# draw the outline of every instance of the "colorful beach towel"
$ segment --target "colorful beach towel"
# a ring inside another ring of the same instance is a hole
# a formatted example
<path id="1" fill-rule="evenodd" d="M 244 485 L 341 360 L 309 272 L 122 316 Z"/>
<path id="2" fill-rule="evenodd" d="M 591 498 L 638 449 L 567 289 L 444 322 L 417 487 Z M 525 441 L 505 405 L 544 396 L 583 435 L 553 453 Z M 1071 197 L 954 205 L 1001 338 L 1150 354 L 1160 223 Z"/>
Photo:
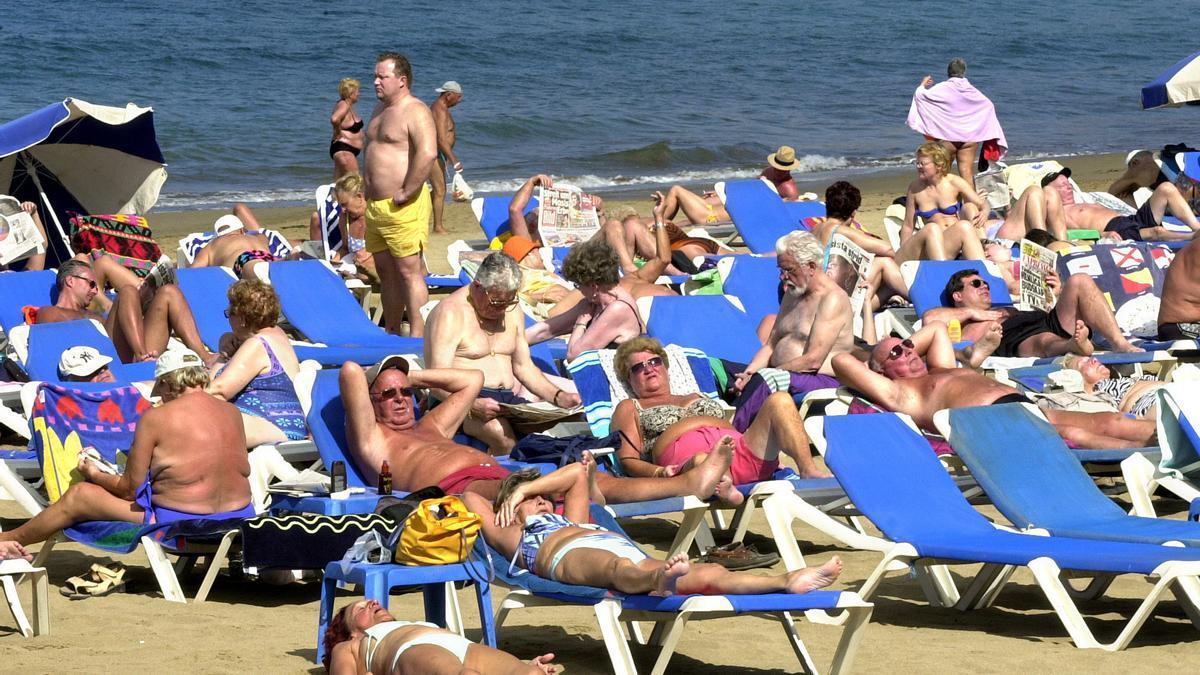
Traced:
<path id="1" fill-rule="evenodd" d="M 919 85 L 914 93 L 907 120 L 908 126 L 919 133 L 935 139 L 957 142 L 979 142 L 994 141 L 999 147 L 999 158 L 1004 156 L 1008 149 L 1006 138 L 997 118 L 993 103 L 964 77 L 953 77 L 927 88 Z"/>
<path id="2" fill-rule="evenodd" d="M 70 220 L 72 244 L 77 252 L 87 252 L 106 251 L 119 263 L 141 277 L 145 277 L 162 255 L 162 250 L 153 238 L 148 222 L 144 217 L 133 214 L 89 215 L 73 214 Z"/>
<path id="3" fill-rule="evenodd" d="M 1058 275 L 1065 280 L 1072 274 L 1083 273 L 1092 277 L 1115 313 L 1118 324 L 1125 334 L 1154 339 L 1157 335 L 1157 320 L 1162 289 L 1168 267 L 1175 254 L 1168 246 L 1143 242 L 1128 242 L 1120 244 L 1097 244 L 1088 250 L 1059 254 L 1057 266 Z"/>

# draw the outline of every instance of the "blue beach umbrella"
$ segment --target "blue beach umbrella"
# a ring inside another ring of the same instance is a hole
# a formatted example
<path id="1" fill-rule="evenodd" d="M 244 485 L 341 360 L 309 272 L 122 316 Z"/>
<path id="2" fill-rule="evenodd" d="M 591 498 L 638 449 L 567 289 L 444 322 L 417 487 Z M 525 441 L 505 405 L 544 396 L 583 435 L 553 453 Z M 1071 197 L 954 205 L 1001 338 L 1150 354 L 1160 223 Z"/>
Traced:
<path id="1" fill-rule="evenodd" d="M 156 139 L 152 109 L 139 107 L 131 103 L 122 108 L 96 105 L 68 98 L 0 126 L 0 193 L 36 203 L 48 232 L 50 262 L 59 263 L 73 255 L 64 224 L 70 221 L 67 212 L 99 214 L 120 213 L 146 213 L 156 202 L 162 185 L 167 177 L 165 160 Z"/>
<path id="2" fill-rule="evenodd" d="M 1166 106 L 1177 107 L 1186 104 L 1200 104 L 1200 51 L 1181 60 L 1162 73 L 1153 81 L 1142 88 L 1142 109 L 1149 109 Z"/>

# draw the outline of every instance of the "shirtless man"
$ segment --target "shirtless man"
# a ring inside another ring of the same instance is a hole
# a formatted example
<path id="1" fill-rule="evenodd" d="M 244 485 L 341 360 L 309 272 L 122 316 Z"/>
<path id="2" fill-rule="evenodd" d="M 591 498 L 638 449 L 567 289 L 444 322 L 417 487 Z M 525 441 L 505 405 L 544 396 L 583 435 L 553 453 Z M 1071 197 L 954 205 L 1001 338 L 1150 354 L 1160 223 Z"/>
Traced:
<path id="1" fill-rule="evenodd" d="M 421 337 L 424 331 L 424 321 L 418 309 L 428 301 L 428 289 L 424 280 L 425 268 L 421 256 L 427 244 L 432 201 L 425 184 L 435 160 L 437 131 L 428 106 L 411 94 L 412 72 L 408 59 L 399 53 L 386 52 L 378 57 L 375 68 L 374 87 L 379 102 L 368 125 L 364 161 L 367 203 L 366 218 L 366 250 L 373 255 L 380 281 L 386 330 L 399 335 L 406 308 L 409 315 L 410 336 Z"/>
<path id="2" fill-rule="evenodd" d="M 888 337 L 880 341 L 872 351 L 869 364 L 864 363 L 850 353 L 834 356 L 833 367 L 841 383 L 862 393 L 872 402 L 889 410 L 910 415 L 920 428 L 936 432 L 933 422 L 934 413 L 942 409 L 1018 402 L 1033 403 L 1015 389 L 966 368 L 956 368 L 954 353 L 944 323 L 927 321 L 924 327 L 908 339 Z M 1094 448 L 1115 448 L 1150 445 L 1155 434 L 1155 421 L 1130 419 L 1119 413 L 1088 413 L 1049 409 L 1042 411 L 1063 437 L 1083 447 Z"/>
<path id="3" fill-rule="evenodd" d="M 483 387 L 477 399 L 472 403 L 463 427 L 466 433 L 487 443 L 491 452 L 497 455 L 507 454 L 519 438 L 501 409 L 500 403 L 518 404 L 533 401 L 546 401 L 563 408 L 579 406 L 580 399 L 570 382 L 553 383 L 533 362 L 525 335 L 524 317 L 517 303 L 517 290 L 521 283 L 522 273 L 516 262 L 503 252 L 492 252 L 481 264 L 474 281 L 453 293 L 437 305 L 428 317 L 428 334 L 424 344 L 425 365 L 433 369 L 451 368 L 477 370 L 484 374 Z M 432 394 L 443 401 L 450 395 L 446 390 L 434 388 Z"/>
<path id="4" fill-rule="evenodd" d="M 410 491 L 437 484 L 448 494 L 476 493 L 490 500 L 495 498 L 501 481 L 511 473 L 498 465 L 492 456 L 450 440 L 466 418 L 482 386 L 483 373 L 477 370 L 433 369 L 411 371 L 403 355 L 391 355 L 366 372 L 352 361 L 342 365 L 339 383 L 346 415 L 348 455 L 369 481 L 376 482 L 382 461 L 388 460 L 395 488 Z M 685 495 L 709 498 L 732 461 L 732 451 L 723 447 L 698 469 L 670 478 L 618 478 L 606 473 L 597 474 L 597 484 L 609 503 L 625 503 Z M 416 420 L 412 396 L 415 387 L 436 389 L 449 393 L 443 402 Z"/>
<path id="5" fill-rule="evenodd" d="M 455 81 L 448 81 L 435 90 L 439 95 L 430 107 L 436 129 L 437 143 L 437 156 L 434 167 L 430 174 L 430 184 L 432 188 L 433 228 L 434 233 L 448 233 L 443 224 L 444 201 L 446 193 L 446 168 L 448 163 L 458 173 L 464 168 L 456 156 L 453 149 L 456 142 L 456 127 L 449 109 L 459 104 L 463 98 L 461 85 Z"/>
<path id="6" fill-rule="evenodd" d="M 86 319 L 98 320 L 104 326 L 123 362 L 155 360 L 165 349 L 172 330 L 188 348 L 199 354 L 207 365 L 215 363 L 219 356 L 210 352 L 203 343 L 187 300 L 176 285 L 168 284 L 158 289 L 143 310 L 142 292 L 147 286 L 122 285 L 116 288 L 116 299 L 106 317 L 88 309 L 99 292 L 99 287 L 89 263 L 73 258 L 60 266 L 56 278 L 58 297 L 54 305 L 37 308 L 37 323 L 48 323 Z"/>
<path id="7" fill-rule="evenodd" d="M 66 527 L 85 521 L 102 520 L 149 524 L 202 517 L 212 519 L 245 518 L 255 516 L 248 479 L 250 471 L 240 414 L 232 404 L 219 400 L 205 392 L 210 377 L 197 354 L 186 350 L 170 352 L 157 359 L 154 392 L 162 396 L 163 405 L 147 409 L 138 421 L 123 475 L 107 474 L 95 461 L 81 455 L 78 470 L 87 481 L 72 485 L 59 500 L 16 529 L 0 533 L 0 540 L 13 540 L 25 545 L 40 542 Z"/>
<path id="8" fill-rule="evenodd" d="M 1156 189 L 1162 182 L 1169 182 L 1155 161 L 1153 153 L 1148 150 L 1139 150 L 1130 153 L 1127 159 L 1127 168 L 1124 174 L 1110 185 L 1107 192 L 1121 199 L 1134 208 L 1138 206 L 1134 198 L 1134 193 L 1141 188 Z"/>
<path id="9" fill-rule="evenodd" d="M 1114 351 L 1139 352 L 1144 350 L 1135 346 L 1125 337 L 1101 292 L 1089 274 L 1071 275 L 1064 286 L 1052 271 L 1046 275 L 1046 284 L 1058 299 L 1051 312 L 1032 310 L 1020 311 L 1013 307 L 993 308 L 988 281 L 972 269 L 958 271 L 949 278 L 943 294 L 954 302 L 954 307 L 938 307 L 925 312 L 923 321 L 960 321 L 963 340 L 979 340 L 995 330 L 993 324 L 999 324 L 1002 334 L 994 355 L 1003 357 L 1056 356 L 1068 353 L 1089 355 L 1095 350 L 1089 336 L 1095 331 L 1106 339 Z"/>
<path id="10" fill-rule="evenodd" d="M 780 146 L 775 153 L 769 154 L 767 158 L 768 166 L 761 172 L 760 176 L 770 181 L 775 187 L 781 199 L 785 201 L 799 201 L 799 190 L 790 172 L 799 169 L 801 165 L 796 157 L 794 149 L 790 146 Z"/>
<path id="11" fill-rule="evenodd" d="M 852 311 L 848 294 L 822 270 L 823 249 L 810 232 L 798 230 L 781 237 L 776 244 L 777 262 L 785 290 L 778 315 L 768 338 L 744 371 L 737 374 L 733 387 L 741 393 L 734 405 L 739 409 L 733 420 L 734 427 L 744 433 L 772 390 L 762 376 L 752 379 L 759 369 L 769 366 L 791 372 L 789 390 L 794 395 L 837 386 L 831 365 L 832 355 L 853 350 L 854 343 Z"/>
<path id="12" fill-rule="evenodd" d="M 1067 240 L 1067 229 L 1091 229 L 1104 233 L 1108 237 L 1123 240 L 1177 241 L 1191 239 L 1196 231 L 1200 231 L 1200 223 L 1177 188 L 1168 181 L 1157 186 L 1153 194 L 1134 215 L 1125 216 L 1097 204 L 1076 204 L 1074 197 L 1074 191 L 1070 183 L 1071 169 L 1064 167 L 1061 171 L 1049 173 L 1041 179 L 1041 187 L 1029 186 L 1010 211 L 997 236 L 1009 239 L 1020 239 L 1025 231 L 1032 229 L 1046 229 L 1059 240 Z M 1193 231 L 1185 234 L 1169 230 L 1162 226 L 1163 217 L 1168 213 L 1178 218 Z"/>
<path id="13" fill-rule="evenodd" d="M 214 225 L 216 236 L 199 251 L 192 262 L 190 267 L 220 266 L 231 267 L 235 275 L 242 279 L 254 280 L 259 278 L 254 271 L 257 266 L 276 260 L 270 252 L 270 244 L 266 236 L 260 231 L 247 231 L 242 219 L 236 215 L 228 214 L 218 218 Z M 235 206 L 245 209 L 244 205 L 239 204 Z"/>
<path id="14" fill-rule="evenodd" d="M 1158 339 L 1163 340 L 1183 340 L 1200 338 L 1200 240 L 1195 240 L 1177 253 L 1168 268 L 1163 287 L 1158 322 Z"/>

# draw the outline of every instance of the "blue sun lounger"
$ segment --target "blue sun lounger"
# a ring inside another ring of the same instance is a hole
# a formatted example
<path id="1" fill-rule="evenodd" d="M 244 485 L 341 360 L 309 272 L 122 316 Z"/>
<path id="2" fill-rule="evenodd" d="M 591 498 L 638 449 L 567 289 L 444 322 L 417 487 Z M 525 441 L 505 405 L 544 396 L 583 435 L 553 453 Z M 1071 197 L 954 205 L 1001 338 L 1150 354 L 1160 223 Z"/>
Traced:
<path id="1" fill-rule="evenodd" d="M 64 351 L 75 346 L 89 346 L 114 360 L 108 365 L 117 383 L 154 380 L 154 362 L 122 363 L 110 338 L 102 332 L 92 320 L 83 319 L 72 321 L 29 325 L 28 338 L 29 350 L 25 365 L 32 379 L 42 381 L 59 382 L 58 364 Z"/>
<path id="2" fill-rule="evenodd" d="M 509 208 L 512 200 L 512 196 L 491 196 L 472 199 L 472 209 L 486 238 L 489 243 L 501 234 L 510 231 L 509 214 Z M 522 213 L 527 214 L 539 207 L 540 202 L 536 196 L 530 198 L 530 199 Z"/>
<path id="3" fill-rule="evenodd" d="M 716 188 L 739 234 L 752 253 L 773 253 L 778 239 L 784 235 L 801 227 L 801 213 L 790 211 L 774 189 L 759 178 L 717 184 Z"/>
<path id="4" fill-rule="evenodd" d="M 761 344 L 756 334 L 757 325 L 747 313 L 735 305 L 730 297 L 714 295 L 693 295 L 689 296 L 657 296 L 638 299 L 638 307 L 646 326 L 646 334 L 657 339 L 664 344 L 676 344 L 701 350 L 710 356 L 744 364 L 750 363 Z"/>
<path id="5" fill-rule="evenodd" d="M 858 592 L 866 600 L 875 593 L 891 562 L 899 561 L 915 566 L 955 563 L 985 565 L 966 592 L 955 603 L 960 610 L 990 606 L 1001 589 L 1009 566 L 1027 566 L 1077 647 L 1117 651 L 1126 647 L 1167 592 L 1172 591 L 1191 613 L 1200 599 L 1200 550 L 1164 546 L 1026 534 L 1000 530 L 970 506 L 920 437 L 892 413 L 829 418 L 825 427 L 829 446 L 826 460 L 855 504 L 895 544 Z M 1099 643 L 1086 623 L 1061 576 L 1065 569 L 1097 576 L 1134 573 L 1155 578 L 1153 588 L 1116 639 L 1110 643 Z"/>
<path id="6" fill-rule="evenodd" d="M 56 275 L 54 271 L 43 270 L 39 271 L 0 272 L 0 326 L 6 334 L 14 327 L 25 324 L 21 307 L 28 306 L 39 307 L 53 304 L 55 296 L 54 292 Z"/>
<path id="7" fill-rule="evenodd" d="M 718 265 L 719 270 L 723 264 L 728 264 L 729 268 L 723 279 L 723 289 L 725 294 L 736 297 L 741 303 L 752 325 L 757 326 L 767 315 L 778 313 L 780 304 L 778 292 L 780 273 L 774 257 L 763 257 L 751 255 L 734 255 L 722 260 Z"/>
<path id="8" fill-rule="evenodd" d="M 620 675 L 637 673 L 632 653 L 622 631 L 621 622 L 652 621 L 657 623 L 650 641 L 662 646 L 651 672 L 657 675 L 665 671 L 689 620 L 722 618 L 741 615 L 755 615 L 777 620 L 782 624 L 804 672 L 815 673 L 817 669 L 793 624 L 793 613 L 845 611 L 847 618 L 829 673 L 849 672 L 864 631 L 874 607 L 854 593 L 846 591 L 816 591 L 804 594 L 720 595 L 676 595 L 665 597 L 646 595 L 626 595 L 600 588 L 557 583 L 522 570 L 510 572 L 508 562 L 479 537 L 476 550 L 492 559 L 497 582 L 512 589 L 504 597 L 497 612 L 495 626 L 498 631 L 510 612 L 522 608 L 569 605 L 593 608 L 614 672 Z M 610 513 L 598 506 L 592 506 L 592 520 L 610 531 L 625 534 Z M 640 632 L 631 628 L 631 633 L 640 640 Z"/>
<path id="9" fill-rule="evenodd" d="M 207 347 L 214 352 L 219 349 L 220 338 L 231 330 L 229 322 L 225 315 L 228 304 L 228 289 L 236 280 L 229 269 L 221 267 L 199 267 L 176 269 L 176 282 L 192 310 L 201 338 Z"/>
<path id="10" fill-rule="evenodd" d="M 1025 410 L 1021 403 L 952 409 L 938 412 L 934 420 L 946 433 L 948 440 L 996 506 L 1013 525 L 1022 530 L 1039 529 L 1056 536 L 1156 544 L 1178 542 L 1191 547 L 1200 546 L 1200 523 L 1152 518 L 1129 515 L 1101 492 L 1049 423 Z"/>

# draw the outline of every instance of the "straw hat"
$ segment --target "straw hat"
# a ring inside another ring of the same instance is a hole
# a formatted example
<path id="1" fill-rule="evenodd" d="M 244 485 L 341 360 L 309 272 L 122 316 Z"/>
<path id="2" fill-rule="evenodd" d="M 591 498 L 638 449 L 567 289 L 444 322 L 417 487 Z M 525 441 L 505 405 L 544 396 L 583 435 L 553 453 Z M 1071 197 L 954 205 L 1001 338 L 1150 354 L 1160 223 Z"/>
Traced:
<path id="1" fill-rule="evenodd" d="M 794 147 L 786 146 L 780 146 L 776 152 L 768 155 L 767 160 L 768 164 L 777 169 L 784 171 L 792 171 L 800 168 L 800 164 L 796 157 Z"/>

